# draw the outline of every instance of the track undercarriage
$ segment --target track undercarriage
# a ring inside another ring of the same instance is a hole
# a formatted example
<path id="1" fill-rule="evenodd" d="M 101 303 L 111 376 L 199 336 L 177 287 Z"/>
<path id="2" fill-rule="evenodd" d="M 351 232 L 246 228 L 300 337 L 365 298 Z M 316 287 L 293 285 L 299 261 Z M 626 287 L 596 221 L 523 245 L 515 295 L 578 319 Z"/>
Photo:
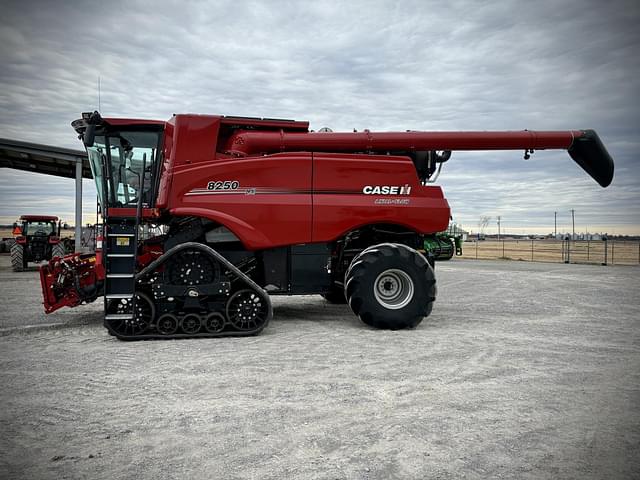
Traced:
<path id="1" fill-rule="evenodd" d="M 272 306 L 268 294 L 238 268 L 209 246 L 195 242 L 187 242 L 174 247 L 152 262 L 135 276 L 136 294 L 132 297 L 106 295 L 105 325 L 110 333 L 123 340 L 129 339 L 205 337 L 242 336 L 258 334 L 265 328 L 272 317 Z"/>

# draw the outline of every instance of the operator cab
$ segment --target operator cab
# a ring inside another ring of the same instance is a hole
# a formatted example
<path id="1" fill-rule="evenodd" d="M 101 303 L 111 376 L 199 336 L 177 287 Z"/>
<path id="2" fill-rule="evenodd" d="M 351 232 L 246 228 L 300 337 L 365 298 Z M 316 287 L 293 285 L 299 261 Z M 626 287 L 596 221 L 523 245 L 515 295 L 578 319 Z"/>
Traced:
<path id="1" fill-rule="evenodd" d="M 47 237 L 51 235 L 55 235 L 57 231 L 57 217 L 43 217 L 21 216 L 21 224 L 20 231 L 22 236 L 27 237 Z"/>
<path id="2" fill-rule="evenodd" d="M 125 123 L 121 120 L 114 122 L 101 118 L 97 111 L 92 114 L 83 113 L 83 118 L 75 121 L 71 124 L 83 140 L 86 148 L 100 203 L 105 208 L 136 208 L 141 195 L 141 203 L 144 208 L 152 208 L 155 204 L 161 160 L 163 122 L 142 123 L 138 120 Z"/>

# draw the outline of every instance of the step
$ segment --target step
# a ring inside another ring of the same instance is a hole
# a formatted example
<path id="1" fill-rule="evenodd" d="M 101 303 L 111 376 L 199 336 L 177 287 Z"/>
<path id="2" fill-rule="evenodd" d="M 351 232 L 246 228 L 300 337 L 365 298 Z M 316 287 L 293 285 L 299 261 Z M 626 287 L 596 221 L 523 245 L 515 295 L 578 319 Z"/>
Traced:
<path id="1" fill-rule="evenodd" d="M 132 299 L 134 295 L 130 294 L 108 294 L 104 296 L 107 299 Z"/>
<path id="2" fill-rule="evenodd" d="M 105 316 L 106 321 L 107 320 L 124 320 L 133 319 L 133 315 L 131 314 L 109 314 Z"/>
<path id="3" fill-rule="evenodd" d="M 108 278 L 133 278 L 135 274 L 131 273 L 112 273 L 105 276 Z"/>
<path id="4" fill-rule="evenodd" d="M 108 233 L 107 236 L 110 237 L 133 237 L 136 235 L 133 233 Z"/>
<path id="5" fill-rule="evenodd" d="M 134 254 L 126 254 L 110 253 L 105 255 L 108 258 L 133 258 L 134 256 Z"/>

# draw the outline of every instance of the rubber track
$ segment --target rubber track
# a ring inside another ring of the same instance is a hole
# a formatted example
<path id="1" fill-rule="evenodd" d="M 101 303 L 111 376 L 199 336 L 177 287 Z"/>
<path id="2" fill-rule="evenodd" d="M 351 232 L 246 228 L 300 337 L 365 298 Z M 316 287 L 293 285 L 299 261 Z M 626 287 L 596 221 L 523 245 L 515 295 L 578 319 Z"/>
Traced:
<path id="1" fill-rule="evenodd" d="M 112 335 L 121 340 L 171 339 L 188 338 L 213 338 L 226 337 L 253 336 L 258 334 L 266 327 L 273 316 L 273 310 L 271 301 L 267 292 L 225 258 L 209 246 L 195 242 L 185 242 L 170 249 L 161 256 L 148 265 L 135 276 L 136 283 L 142 280 L 153 272 L 167 261 L 172 256 L 183 250 L 190 249 L 194 249 L 202 251 L 209 255 L 224 266 L 246 284 L 248 288 L 254 291 L 259 297 L 265 301 L 268 308 L 267 318 L 261 326 L 253 330 L 243 331 L 232 331 L 216 333 L 212 333 L 206 332 L 194 334 L 188 334 L 178 333 L 170 335 L 163 335 L 154 333 L 150 334 L 134 335 L 125 336 L 114 331 L 105 320 L 105 325 Z"/>

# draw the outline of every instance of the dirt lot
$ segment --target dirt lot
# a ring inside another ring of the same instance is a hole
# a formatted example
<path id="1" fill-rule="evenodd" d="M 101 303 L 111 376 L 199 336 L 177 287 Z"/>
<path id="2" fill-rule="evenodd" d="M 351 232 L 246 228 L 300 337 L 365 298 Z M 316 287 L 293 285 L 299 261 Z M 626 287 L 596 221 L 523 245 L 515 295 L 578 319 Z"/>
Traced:
<path id="1" fill-rule="evenodd" d="M 0 337 L 0 478 L 274 479 L 575 478 L 639 478 L 640 467 L 640 268 L 456 260 L 438 266 L 439 297 L 433 314 L 414 331 L 391 332 L 366 329 L 345 307 L 328 305 L 320 297 L 274 298 L 275 319 L 261 336 L 241 339 L 117 342 L 101 328 L 99 304 L 45 317 L 38 313 L 37 272 L 8 273 L 6 258 L 0 258 L 0 316 L 6 329 Z M 11 325 L 64 322 L 62 327 L 13 330 Z"/>

